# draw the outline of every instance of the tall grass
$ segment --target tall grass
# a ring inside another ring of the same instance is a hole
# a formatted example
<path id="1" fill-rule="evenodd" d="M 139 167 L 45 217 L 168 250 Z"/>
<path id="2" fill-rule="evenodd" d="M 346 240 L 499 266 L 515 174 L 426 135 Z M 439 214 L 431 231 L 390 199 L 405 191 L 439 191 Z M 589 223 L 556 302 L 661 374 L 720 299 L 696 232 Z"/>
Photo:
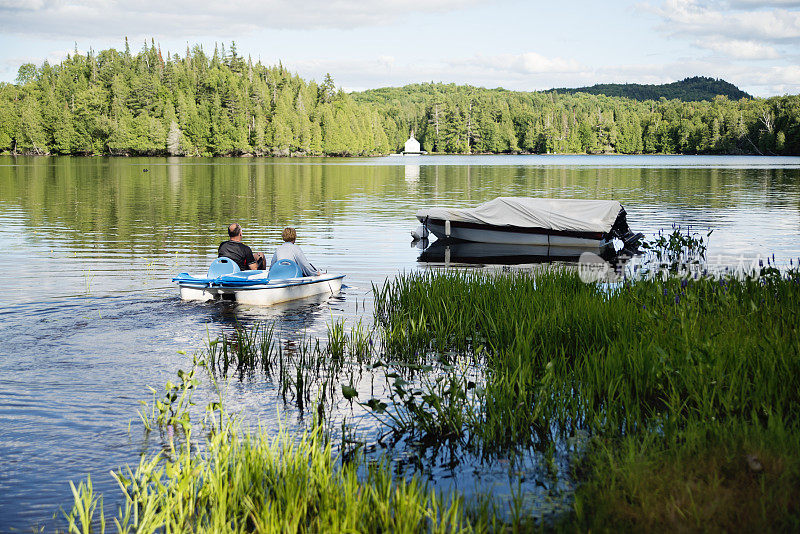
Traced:
<path id="1" fill-rule="evenodd" d="M 797 420 L 800 410 L 800 339 L 797 330 L 800 292 L 797 271 L 773 277 L 628 282 L 612 291 L 581 283 L 577 276 L 565 271 L 539 273 L 535 278 L 524 273 L 494 274 L 463 272 L 402 275 L 376 292 L 377 317 L 385 329 L 387 350 L 401 351 L 409 339 L 407 334 L 392 335 L 413 323 L 415 353 L 466 351 L 486 353 L 485 417 L 475 430 L 486 433 L 514 434 L 514 429 L 546 424 L 556 418 L 600 430 L 634 431 L 652 423 L 668 434 L 691 419 L 718 420 L 734 417 L 765 421 L 770 417 Z"/>
<path id="2" fill-rule="evenodd" d="M 439 496 L 418 478 L 394 479 L 387 463 L 366 464 L 360 458 L 343 465 L 339 463 L 317 429 L 297 438 L 285 432 L 270 436 L 263 431 L 242 432 L 238 423 L 230 422 L 208 438 L 204 450 L 193 450 L 188 440 L 174 458 L 155 456 L 143 459 L 136 468 L 113 473 L 123 494 L 123 502 L 113 521 L 115 531 L 120 532 L 420 532 L 480 532 L 488 529 L 486 519 L 467 512 L 462 499 Z M 94 517 L 98 499 L 89 483 L 75 489 L 75 508 L 67 515 L 70 532 L 89 532 L 93 524 L 98 532 L 105 531 L 106 517 L 98 524 Z"/>
<path id="3" fill-rule="evenodd" d="M 465 352 L 485 354 L 485 378 L 478 405 L 466 406 L 465 430 L 488 449 L 499 450 L 531 443 L 545 449 L 555 438 L 573 435 L 580 429 L 593 436 L 587 451 L 587 472 L 579 473 L 592 497 L 577 501 L 583 512 L 614 495 L 603 480 L 619 478 L 619 470 L 670 465 L 673 475 L 699 460 L 706 469 L 725 467 L 731 472 L 701 474 L 719 477 L 718 483 L 704 486 L 706 493 L 729 482 L 735 486 L 752 475 L 752 446 L 773 458 L 771 471 L 762 473 L 761 480 L 770 485 L 749 487 L 740 494 L 758 503 L 760 513 L 749 516 L 750 525 L 800 525 L 800 508 L 785 496 L 800 497 L 800 467 L 795 446 L 800 440 L 800 271 L 767 268 L 743 277 L 630 280 L 614 288 L 582 283 L 573 272 L 554 270 L 535 274 L 462 271 L 402 275 L 375 292 L 376 317 L 384 329 L 388 350 L 401 352 L 404 344 L 412 345 L 416 354 Z M 732 499 L 716 512 L 707 508 L 690 512 L 677 505 L 674 513 L 693 517 L 696 525 L 711 525 L 705 519 L 757 508 Z M 616 496 L 621 501 L 642 497 L 643 477 L 627 472 Z M 662 486 L 651 488 L 668 497 L 679 480 L 666 481 L 648 474 Z M 710 461 L 703 448 L 730 456 L 725 461 Z M 637 447 L 648 448 L 654 453 L 635 454 Z M 778 446 L 756 447 L 752 444 L 773 442 Z"/>

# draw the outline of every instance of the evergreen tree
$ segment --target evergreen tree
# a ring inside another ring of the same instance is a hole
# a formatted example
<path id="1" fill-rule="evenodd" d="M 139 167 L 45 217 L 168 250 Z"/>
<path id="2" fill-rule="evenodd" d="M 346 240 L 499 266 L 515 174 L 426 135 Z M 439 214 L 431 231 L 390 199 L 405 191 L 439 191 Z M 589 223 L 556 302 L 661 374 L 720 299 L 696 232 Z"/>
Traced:
<path id="1" fill-rule="evenodd" d="M 330 73 L 326 73 L 324 80 L 322 84 L 319 88 L 319 100 L 324 103 L 330 103 L 333 99 L 336 92 L 336 88 Z"/>
<path id="2" fill-rule="evenodd" d="M 59 154 L 68 154 L 72 153 L 73 145 L 73 139 L 75 135 L 74 129 L 72 123 L 72 116 L 67 106 L 64 107 L 55 128 L 54 135 L 54 139 L 52 147 L 53 151 Z"/>
<path id="3" fill-rule="evenodd" d="M 46 154 L 48 150 L 44 129 L 41 122 L 41 115 L 37 101 L 34 95 L 29 94 L 24 96 L 20 104 L 19 115 L 19 127 L 17 128 L 18 136 L 15 140 L 16 142 L 16 149 L 34 154 Z"/>

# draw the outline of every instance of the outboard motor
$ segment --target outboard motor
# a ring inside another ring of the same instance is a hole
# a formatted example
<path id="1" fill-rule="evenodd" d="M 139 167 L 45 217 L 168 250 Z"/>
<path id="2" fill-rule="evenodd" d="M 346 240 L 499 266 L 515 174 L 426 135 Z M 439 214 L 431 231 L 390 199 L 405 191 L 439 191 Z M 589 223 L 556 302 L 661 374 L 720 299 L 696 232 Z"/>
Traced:
<path id="1" fill-rule="evenodd" d="M 630 250 L 635 251 L 638 247 L 640 241 L 645 235 L 641 233 L 634 233 L 629 227 L 626 216 L 626 211 L 622 207 L 610 231 L 610 235 L 623 241 L 624 248 Z"/>
<path id="2" fill-rule="evenodd" d="M 416 229 L 411 231 L 412 238 L 416 241 L 422 239 L 427 239 L 429 235 L 429 231 L 425 225 L 419 225 Z"/>

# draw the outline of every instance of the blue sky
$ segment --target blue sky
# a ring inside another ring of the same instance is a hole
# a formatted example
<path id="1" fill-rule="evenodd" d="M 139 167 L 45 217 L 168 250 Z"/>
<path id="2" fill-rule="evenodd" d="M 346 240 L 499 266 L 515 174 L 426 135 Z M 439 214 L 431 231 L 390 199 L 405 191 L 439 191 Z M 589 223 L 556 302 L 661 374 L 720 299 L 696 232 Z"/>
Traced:
<path id="1" fill-rule="evenodd" d="M 279 61 L 304 77 L 319 80 L 329 71 L 338 85 L 353 90 L 426 81 L 452 82 L 520 90 L 532 90 L 616 82 L 663 83 L 698 74 L 723 78 L 758 96 L 800 93 L 800 0 L 768 0 L 520 1 L 429 0 L 420 3 L 401 0 L 314 0 L 298 1 L 276 0 L 139 0 L 135 2 L 92 0 L 0 0 L 0 81 L 14 81 L 20 63 L 58 62 L 77 45 L 79 50 L 122 48 L 125 35 L 137 51 L 145 39 L 155 38 L 162 50 L 183 53 L 188 45 L 201 44 L 210 52 L 215 44 L 236 41 L 239 52 L 272 65 Z"/>

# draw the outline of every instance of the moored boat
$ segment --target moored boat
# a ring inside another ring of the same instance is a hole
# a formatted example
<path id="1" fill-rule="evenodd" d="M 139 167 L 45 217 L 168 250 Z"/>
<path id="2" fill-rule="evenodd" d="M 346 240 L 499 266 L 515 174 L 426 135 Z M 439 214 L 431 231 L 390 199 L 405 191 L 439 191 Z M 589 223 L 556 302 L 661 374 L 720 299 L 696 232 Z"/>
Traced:
<path id="1" fill-rule="evenodd" d="M 419 210 L 415 215 L 424 227 L 417 234 L 433 233 L 437 238 L 489 243 L 521 245 L 605 248 L 612 245 L 614 238 L 620 239 L 628 246 L 635 244 L 643 235 L 631 232 L 627 222 L 624 208 L 616 201 L 601 200 L 555 199 L 520 197 L 500 197 L 473 208 L 462 209 L 438 207 Z"/>
<path id="2" fill-rule="evenodd" d="M 243 304 L 265 306 L 322 294 L 334 294 L 339 293 L 345 274 L 326 274 L 304 277 L 296 263 L 290 260 L 281 260 L 275 263 L 269 271 L 261 270 L 241 271 L 233 261 L 227 258 L 217 258 L 210 267 L 206 277 L 196 277 L 186 273 L 181 273 L 172 280 L 179 285 L 181 298 L 185 300 L 203 302 L 217 300 L 228 300 Z"/>

